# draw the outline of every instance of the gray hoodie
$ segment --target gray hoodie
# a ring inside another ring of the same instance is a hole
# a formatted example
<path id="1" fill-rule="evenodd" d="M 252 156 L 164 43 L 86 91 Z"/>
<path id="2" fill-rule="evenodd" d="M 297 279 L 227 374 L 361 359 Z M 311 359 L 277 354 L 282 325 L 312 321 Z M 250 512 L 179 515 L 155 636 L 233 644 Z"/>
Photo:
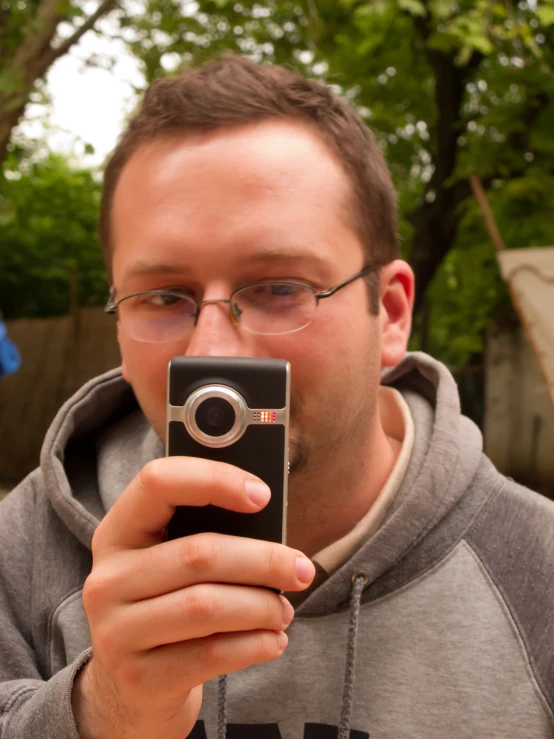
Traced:
<path id="1" fill-rule="evenodd" d="M 279 660 L 231 674 L 227 680 L 226 713 L 228 739 L 334 739 L 346 710 L 351 739 L 554 738 L 554 504 L 500 475 L 482 453 L 482 437 L 474 424 L 461 415 L 455 382 L 445 367 L 423 354 L 411 354 L 382 381 L 401 390 L 416 423 L 414 449 L 402 487 L 381 528 L 300 605 L 289 631 L 289 647 Z M 145 462 L 163 454 L 163 448 L 139 410 L 132 391 L 116 369 L 90 382 L 63 406 L 46 437 L 39 468 L 0 504 L 0 739 L 78 739 L 69 701 L 74 675 L 90 656 L 90 635 L 81 600 L 82 585 L 91 567 L 90 542 L 97 522 Z M 218 685 L 214 680 L 205 686 L 201 716 L 191 736 L 197 739 L 217 737 Z M 348 490 L 336 490 L 338 506 Z"/>

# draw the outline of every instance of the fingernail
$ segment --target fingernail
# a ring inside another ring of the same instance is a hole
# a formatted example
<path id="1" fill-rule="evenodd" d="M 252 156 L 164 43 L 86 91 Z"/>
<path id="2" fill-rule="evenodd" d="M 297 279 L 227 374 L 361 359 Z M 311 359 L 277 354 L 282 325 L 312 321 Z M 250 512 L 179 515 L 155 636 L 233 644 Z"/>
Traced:
<path id="1" fill-rule="evenodd" d="M 296 574 L 299 581 L 305 584 L 309 584 L 313 579 L 315 575 L 315 568 L 311 561 L 304 557 L 300 557 L 296 559 Z"/>
<path id="2" fill-rule="evenodd" d="M 256 505 L 260 507 L 266 505 L 270 498 L 271 494 L 269 487 L 264 483 L 262 481 L 250 479 L 245 481 L 245 489 L 250 500 Z"/>
<path id="3" fill-rule="evenodd" d="M 282 651 L 284 651 L 288 644 L 288 639 L 287 635 L 283 632 L 280 632 L 277 636 L 277 644 L 279 648 Z"/>
<path id="4" fill-rule="evenodd" d="M 294 617 L 294 610 L 291 604 L 287 599 L 282 596 L 280 596 L 282 602 L 283 608 L 283 629 L 285 629 L 289 626 L 292 621 Z"/>

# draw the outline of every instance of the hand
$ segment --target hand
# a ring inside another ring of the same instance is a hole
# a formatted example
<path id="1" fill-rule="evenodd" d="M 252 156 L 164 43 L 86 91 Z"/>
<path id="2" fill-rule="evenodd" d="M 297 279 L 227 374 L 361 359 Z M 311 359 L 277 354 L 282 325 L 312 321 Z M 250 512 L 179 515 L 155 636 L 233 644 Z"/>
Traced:
<path id="1" fill-rule="evenodd" d="M 293 618 L 293 609 L 286 599 L 267 589 L 294 591 L 305 589 L 316 574 L 312 564 L 302 553 L 276 543 L 205 533 L 166 542 L 163 533 L 177 505 L 214 505 L 238 512 L 253 513 L 264 507 L 269 499 L 269 489 L 252 475 L 228 464 L 193 458 L 171 457 L 148 463 L 126 489 L 98 527 L 92 542 L 93 567 L 83 589 L 83 601 L 91 629 L 93 657 L 76 680 L 72 699 L 79 735 L 82 739 L 156 739 L 182 739 L 192 731 L 201 706 L 202 684 L 211 678 L 279 657 L 287 645 L 285 630 Z"/>

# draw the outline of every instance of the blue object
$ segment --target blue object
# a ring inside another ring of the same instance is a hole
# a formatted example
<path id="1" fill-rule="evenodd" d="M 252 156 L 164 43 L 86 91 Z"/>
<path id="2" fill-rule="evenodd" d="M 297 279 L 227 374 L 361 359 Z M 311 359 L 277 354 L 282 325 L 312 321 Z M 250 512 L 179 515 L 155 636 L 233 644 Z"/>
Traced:
<path id="1" fill-rule="evenodd" d="M 0 376 L 10 375 L 16 372 L 19 368 L 21 364 L 21 359 L 18 351 L 15 345 L 7 336 L 7 329 L 3 321 L 0 318 Z"/>

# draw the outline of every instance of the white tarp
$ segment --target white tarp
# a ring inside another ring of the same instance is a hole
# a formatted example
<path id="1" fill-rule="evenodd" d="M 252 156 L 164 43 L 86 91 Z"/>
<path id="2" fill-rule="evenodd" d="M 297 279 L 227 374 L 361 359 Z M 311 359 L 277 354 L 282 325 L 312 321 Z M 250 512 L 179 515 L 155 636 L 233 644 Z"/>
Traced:
<path id="1" fill-rule="evenodd" d="M 508 282 L 512 290 L 515 306 L 519 314 L 528 338 L 534 347 L 541 370 L 546 382 L 550 397 L 554 403 L 554 246 L 520 249 L 507 249 L 497 253 L 503 278 Z"/>

